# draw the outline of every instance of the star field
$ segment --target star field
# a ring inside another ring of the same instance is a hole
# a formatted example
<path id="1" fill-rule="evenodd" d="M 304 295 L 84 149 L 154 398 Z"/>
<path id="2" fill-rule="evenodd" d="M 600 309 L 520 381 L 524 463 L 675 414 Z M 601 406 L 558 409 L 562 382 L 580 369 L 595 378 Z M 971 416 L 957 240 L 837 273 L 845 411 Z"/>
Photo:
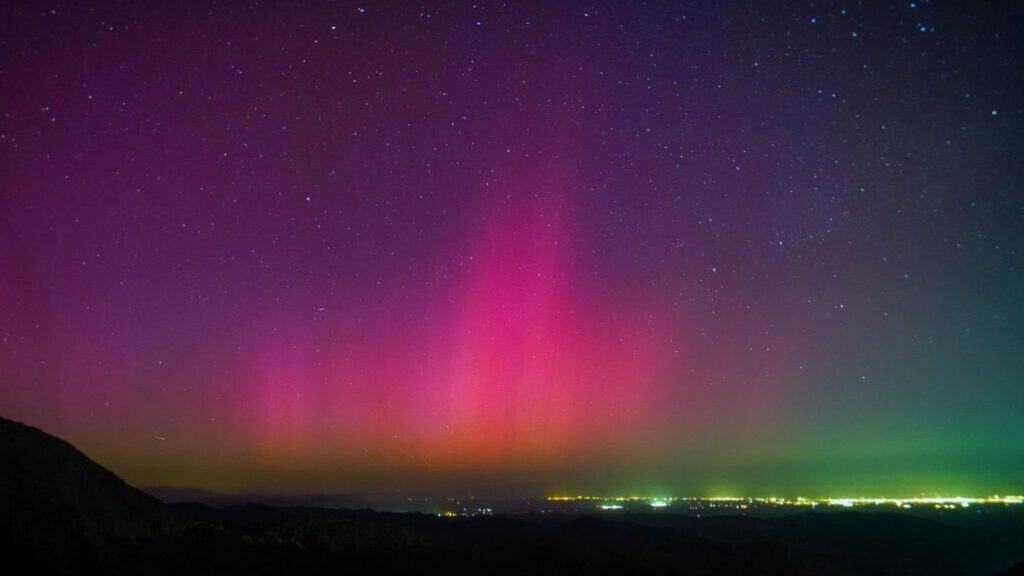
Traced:
<path id="1" fill-rule="evenodd" d="M 204 7 L 105 3 L 4 3 L 0 13 L 0 411 L 66 437 L 133 483 L 227 490 L 340 491 L 494 490 L 516 494 L 584 490 L 824 494 L 903 490 L 984 493 L 1010 492 L 1023 481 L 1024 351 L 1021 7 L 1013 2 L 623 3 L 215 3 Z"/>

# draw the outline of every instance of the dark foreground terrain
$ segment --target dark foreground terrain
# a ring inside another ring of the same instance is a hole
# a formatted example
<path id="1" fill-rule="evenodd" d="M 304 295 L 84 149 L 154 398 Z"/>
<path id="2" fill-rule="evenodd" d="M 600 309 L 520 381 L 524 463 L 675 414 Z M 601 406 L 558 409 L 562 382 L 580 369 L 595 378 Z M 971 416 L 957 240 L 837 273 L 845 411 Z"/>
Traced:
<path id="1" fill-rule="evenodd" d="M 66 443 L 31 427 L 0 418 L 0 541 L 7 565 L 27 566 L 32 574 L 409 574 L 453 572 L 488 574 L 816 574 L 1021 574 L 1021 565 L 1010 568 L 1024 556 L 1024 517 L 1004 514 L 989 523 L 952 524 L 895 513 L 806 513 L 774 518 L 718 517 L 706 518 L 661 514 L 626 514 L 607 517 L 541 514 L 445 518 L 432 515 L 318 508 L 278 508 L 254 504 L 219 508 L 187 503 L 168 505 L 131 487 Z"/>

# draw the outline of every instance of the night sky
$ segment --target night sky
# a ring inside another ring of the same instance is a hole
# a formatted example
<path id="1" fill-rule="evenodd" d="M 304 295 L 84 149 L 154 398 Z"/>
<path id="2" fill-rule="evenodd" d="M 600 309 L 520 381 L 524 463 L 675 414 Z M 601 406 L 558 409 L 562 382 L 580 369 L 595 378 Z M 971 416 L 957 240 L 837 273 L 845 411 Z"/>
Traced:
<path id="1" fill-rule="evenodd" d="M 191 487 L 225 491 L 550 494 L 570 491 L 641 494 L 830 496 L 1018 493 L 1024 482 L 1024 78 L 1024 7 L 1020 2 L 712 3 L 174 3 L 0 3 L 0 414 L 58 433 L 135 485 Z"/>

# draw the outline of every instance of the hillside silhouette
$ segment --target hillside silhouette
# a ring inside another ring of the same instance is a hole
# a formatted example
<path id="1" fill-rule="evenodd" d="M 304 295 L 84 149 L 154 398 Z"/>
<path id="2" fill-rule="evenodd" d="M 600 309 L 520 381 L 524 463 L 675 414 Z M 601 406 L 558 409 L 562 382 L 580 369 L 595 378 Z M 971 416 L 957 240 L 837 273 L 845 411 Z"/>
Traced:
<path id="1" fill-rule="evenodd" d="M 628 514 L 604 517 L 542 514 L 442 518 L 434 515 L 306 507 L 275 507 L 254 503 L 217 508 L 197 503 L 166 504 L 130 486 L 66 442 L 23 424 L 0 418 L 0 502 L 4 503 L 0 538 L 12 563 L 31 567 L 34 574 L 419 574 L 428 571 L 491 574 L 702 574 L 735 575 L 973 574 L 1020 573 L 1011 567 L 1024 556 L 1024 534 L 1019 517 L 999 524 L 996 529 L 947 524 L 900 514 L 812 513 L 776 518 L 698 518 L 667 514 Z"/>
<path id="2" fill-rule="evenodd" d="M 91 460 L 69 443 L 31 427 L 5 419 L 0 419 L 0 500 L 3 510 L 0 538 L 13 553 L 34 565 L 60 571 L 83 568 L 99 568 L 104 562 L 115 561 L 122 556 L 124 544 L 156 540 L 170 533 L 178 525 L 164 503 L 128 485 L 114 474 Z"/>

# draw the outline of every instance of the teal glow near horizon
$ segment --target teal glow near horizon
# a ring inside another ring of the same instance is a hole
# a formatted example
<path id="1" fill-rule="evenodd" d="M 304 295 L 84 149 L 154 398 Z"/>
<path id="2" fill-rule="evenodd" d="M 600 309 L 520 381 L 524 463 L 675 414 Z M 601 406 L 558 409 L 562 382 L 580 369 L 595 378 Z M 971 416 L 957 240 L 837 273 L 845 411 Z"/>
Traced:
<path id="1" fill-rule="evenodd" d="M 775 10 L 756 3 L 511 3 L 463 5 L 217 4 L 199 13 L 188 5 L 46 6 L 27 2 L 6 8 L 0 22 L 0 95 L 0 413 L 63 437 L 135 485 L 197 488 L 227 493 L 482 494 L 537 497 L 554 493 L 873 496 L 1020 494 L 1024 489 L 1024 191 L 1021 21 L 1003 4 L 891 3 Z"/>

